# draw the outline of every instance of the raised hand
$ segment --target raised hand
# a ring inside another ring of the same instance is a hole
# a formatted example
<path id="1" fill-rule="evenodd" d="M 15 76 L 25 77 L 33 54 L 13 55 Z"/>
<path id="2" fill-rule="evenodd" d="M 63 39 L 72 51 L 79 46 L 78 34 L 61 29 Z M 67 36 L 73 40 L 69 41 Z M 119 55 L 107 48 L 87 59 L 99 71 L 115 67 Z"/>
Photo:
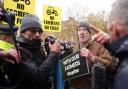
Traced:
<path id="1" fill-rule="evenodd" d="M 110 36 L 101 30 L 97 28 L 96 27 L 91 25 L 92 30 L 96 33 L 92 36 L 92 39 L 102 44 L 110 42 Z"/>

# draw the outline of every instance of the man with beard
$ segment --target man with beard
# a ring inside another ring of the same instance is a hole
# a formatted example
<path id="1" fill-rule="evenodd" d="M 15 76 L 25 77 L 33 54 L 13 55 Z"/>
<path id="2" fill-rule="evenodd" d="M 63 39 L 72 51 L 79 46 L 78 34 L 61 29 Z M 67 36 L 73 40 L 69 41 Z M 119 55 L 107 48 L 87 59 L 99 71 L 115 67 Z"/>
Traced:
<path id="1" fill-rule="evenodd" d="M 41 25 L 39 22 L 39 18 L 37 16 L 30 14 L 28 14 L 22 18 L 21 25 L 19 29 L 19 34 L 17 38 L 18 47 L 20 51 L 21 62 L 22 63 L 18 64 L 22 66 L 20 70 L 22 71 L 22 77 L 20 81 L 20 83 L 16 89 L 50 89 L 51 85 L 51 83 L 49 79 L 51 66 L 53 65 L 53 64 L 57 59 L 57 57 L 61 49 L 60 44 L 59 45 L 57 40 L 54 44 L 50 44 L 49 42 L 50 48 L 50 53 L 48 57 L 46 57 L 45 53 L 42 46 L 41 45 L 41 36 L 43 32 Z"/>

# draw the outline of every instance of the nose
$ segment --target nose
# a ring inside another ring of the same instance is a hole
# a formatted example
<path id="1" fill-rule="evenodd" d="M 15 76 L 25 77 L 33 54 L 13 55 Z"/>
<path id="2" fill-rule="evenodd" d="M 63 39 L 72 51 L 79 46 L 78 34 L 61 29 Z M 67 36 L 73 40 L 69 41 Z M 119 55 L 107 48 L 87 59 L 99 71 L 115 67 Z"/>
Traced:
<path id="1" fill-rule="evenodd" d="M 35 36 L 38 40 L 40 37 L 40 33 L 38 32 L 37 33 L 36 31 Z"/>

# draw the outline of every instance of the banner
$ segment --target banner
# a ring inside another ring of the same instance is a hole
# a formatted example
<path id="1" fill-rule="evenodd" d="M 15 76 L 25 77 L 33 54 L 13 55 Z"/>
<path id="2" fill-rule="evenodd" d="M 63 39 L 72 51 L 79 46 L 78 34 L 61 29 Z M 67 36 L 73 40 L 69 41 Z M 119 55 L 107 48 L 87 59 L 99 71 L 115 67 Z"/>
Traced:
<path id="1" fill-rule="evenodd" d="M 42 15 L 43 19 L 42 23 L 43 27 L 44 32 L 45 31 L 56 32 L 60 32 L 61 30 L 61 8 L 60 7 L 52 6 L 44 5 L 43 8 L 43 17 Z"/>
<path id="2" fill-rule="evenodd" d="M 89 74 L 89 69 L 87 59 L 80 56 L 80 52 L 79 51 L 77 52 L 72 54 L 65 58 L 61 60 L 60 61 L 62 71 L 63 79 L 66 80 L 78 77 L 84 75 Z"/>
<path id="3" fill-rule="evenodd" d="M 35 14 L 35 0 L 4 0 L 4 7 L 7 11 L 12 12 L 16 15 L 15 21 L 15 25 L 18 26 L 20 26 L 22 17 L 24 17 L 24 15 L 28 14 L 32 13 L 30 14 Z"/>

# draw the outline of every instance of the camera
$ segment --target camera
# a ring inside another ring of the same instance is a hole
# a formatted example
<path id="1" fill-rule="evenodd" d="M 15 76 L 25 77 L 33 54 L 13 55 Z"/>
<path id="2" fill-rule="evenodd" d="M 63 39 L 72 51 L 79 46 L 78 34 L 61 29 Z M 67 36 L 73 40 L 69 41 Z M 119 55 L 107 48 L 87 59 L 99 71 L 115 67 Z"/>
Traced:
<path id="1" fill-rule="evenodd" d="M 4 9 L 3 6 L 0 5 L 0 8 L 3 10 L 1 11 L 3 15 L 0 15 L 0 20 L 5 22 L 9 23 L 8 18 L 9 16 L 11 19 L 12 25 L 14 25 L 15 21 L 15 14 Z"/>
<path id="2" fill-rule="evenodd" d="M 4 12 L 2 16 L 1 14 L 1 20 L 7 22 L 8 23 L 7 17 L 11 16 L 12 19 L 11 19 L 13 26 L 15 22 L 15 15 L 9 12 L 7 13 L 8 12 Z"/>
<path id="3" fill-rule="evenodd" d="M 70 43 L 69 42 L 59 41 L 59 42 L 63 49 L 61 53 L 61 58 L 65 57 L 67 55 L 71 54 L 73 51 L 73 49 Z M 48 55 L 50 51 L 49 45 L 49 41 L 52 45 L 57 39 L 52 36 L 47 36 L 45 39 L 45 44 L 44 44 L 46 52 L 47 52 Z"/>
<path id="4" fill-rule="evenodd" d="M 52 45 L 57 39 L 52 36 L 47 36 L 45 40 L 45 46 L 48 46 L 49 41 Z M 63 48 L 65 51 L 69 46 L 68 47 L 69 43 L 67 43 L 63 42 L 65 41 L 59 41 L 60 44 Z"/>
<path id="5" fill-rule="evenodd" d="M 45 45 L 48 45 L 49 41 L 52 45 L 57 39 L 52 36 L 47 36 L 45 40 Z M 63 41 L 59 41 L 60 45 L 64 47 L 65 49 L 65 43 Z"/>
<path id="6" fill-rule="evenodd" d="M 52 45 L 57 39 L 52 36 L 47 36 L 45 39 L 45 45 L 48 45 L 49 41 Z"/>

